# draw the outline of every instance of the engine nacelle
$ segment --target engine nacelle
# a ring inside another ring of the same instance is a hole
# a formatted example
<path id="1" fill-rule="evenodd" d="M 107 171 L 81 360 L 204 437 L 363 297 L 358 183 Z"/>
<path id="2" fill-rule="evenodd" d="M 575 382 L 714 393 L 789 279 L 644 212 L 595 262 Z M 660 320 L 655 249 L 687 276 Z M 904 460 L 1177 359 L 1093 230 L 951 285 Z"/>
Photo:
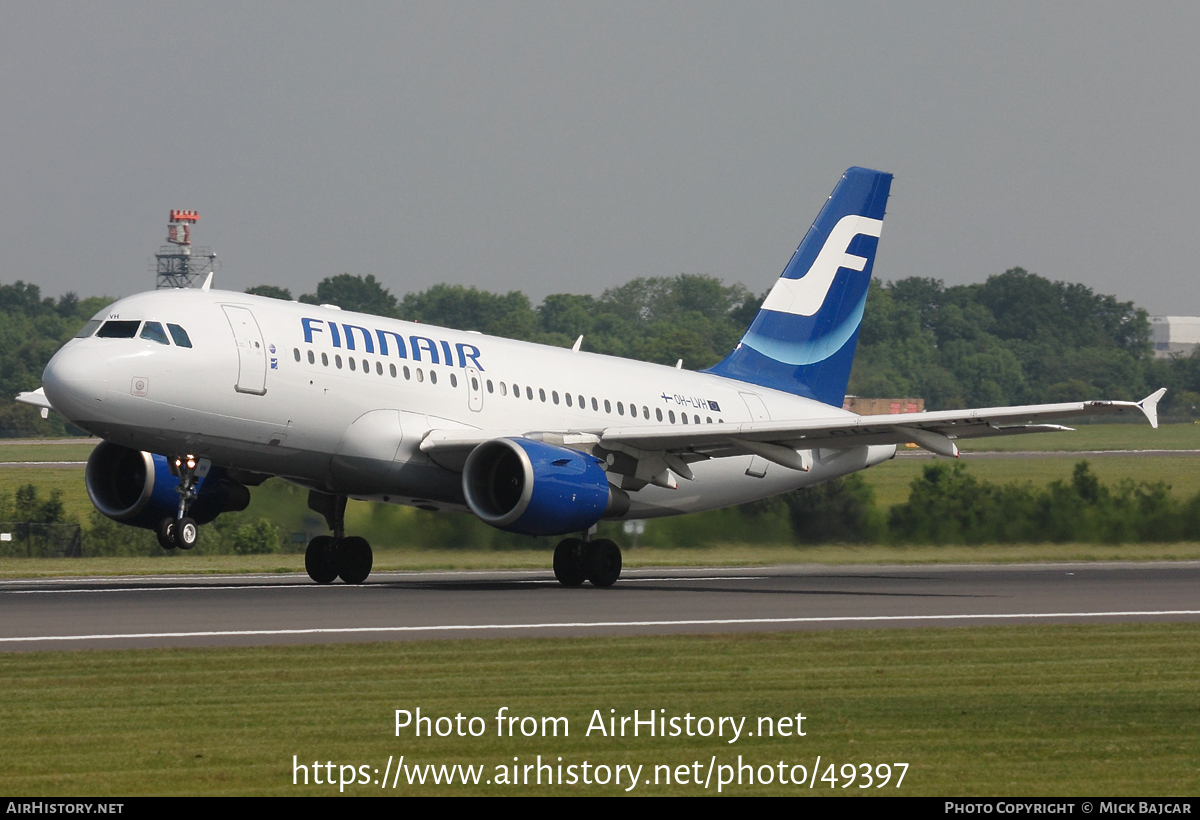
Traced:
<path id="1" fill-rule="evenodd" d="M 476 447 L 467 459 L 463 473 L 463 487 L 468 506 L 482 521 L 503 530 L 530 535 L 557 535 L 586 530 L 607 515 L 617 517 L 629 508 L 629 499 L 621 489 L 611 487 L 598 459 L 585 453 L 525 438 L 501 438 L 486 442 Z"/>
<path id="2" fill-rule="evenodd" d="M 137 451 L 108 442 L 101 442 L 93 451 L 88 460 L 85 475 L 85 482 L 89 497 L 96 508 L 104 515 L 125 524 L 153 530 L 164 517 L 172 517 L 177 513 L 179 497 L 176 491 L 180 479 L 171 473 L 166 456 Z M 244 510 L 249 502 L 249 491 L 245 486 L 229 478 L 221 468 L 211 468 L 205 476 L 197 479 L 197 497 L 187 513 L 199 524 L 209 523 L 221 513 Z"/>

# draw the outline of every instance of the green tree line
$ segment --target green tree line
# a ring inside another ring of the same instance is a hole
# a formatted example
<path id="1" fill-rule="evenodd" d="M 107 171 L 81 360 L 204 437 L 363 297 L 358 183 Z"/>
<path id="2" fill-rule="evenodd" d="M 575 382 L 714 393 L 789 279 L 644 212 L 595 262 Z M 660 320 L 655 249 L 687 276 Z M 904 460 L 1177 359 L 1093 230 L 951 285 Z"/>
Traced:
<path id="1" fill-rule="evenodd" d="M 923 397 L 929 410 L 1099 399 L 1137 400 L 1163 385 L 1170 390 L 1159 411 L 1169 418 L 1200 418 L 1200 356 L 1154 359 L 1147 311 L 1079 284 L 1056 282 L 1016 267 L 977 284 L 947 287 L 939 280 L 917 277 L 871 285 L 849 386 L 851 394 L 870 397 Z M 347 309 L 547 344 L 568 345 L 583 334 L 585 350 L 665 364 L 682 359 L 691 370 L 714 365 L 735 346 L 766 297 L 702 274 L 637 279 L 596 296 L 552 294 L 536 307 L 520 292 L 497 294 L 462 286 L 440 285 L 396 299 L 376 278 L 343 274 L 322 280 L 313 294 L 303 294 L 298 301 L 315 304 L 328 303 Z M 289 291 L 264 285 L 249 292 L 290 300 Z"/>
<path id="2" fill-rule="evenodd" d="M 1162 385 L 1170 389 L 1159 411 L 1169 419 L 1200 418 L 1200 356 L 1154 359 L 1146 311 L 1078 284 L 1054 282 L 1016 267 L 977 284 L 947 287 L 938 280 L 915 277 L 892 282 L 872 281 L 849 387 L 851 394 L 872 397 L 923 397 L 930 410 L 1095 399 L 1140 399 Z M 690 370 L 714 365 L 735 346 L 766 296 L 703 274 L 636 279 L 597 295 L 552 294 L 536 306 L 521 292 L 496 293 L 469 287 L 441 284 L 397 298 L 375 277 L 344 273 L 324 279 L 300 301 L 552 345 L 569 346 L 582 334 L 584 350 L 671 365 L 681 358 Z M 0 436 L 58 436 L 67 431 L 61 419 L 40 420 L 36 410 L 14 403 L 17 391 L 36 389 L 47 360 L 89 317 L 112 301 L 108 296 L 80 299 L 72 292 L 55 299 L 42 297 L 37 286 L 19 282 L 0 286 Z M 288 289 L 263 284 L 247 292 L 291 300 Z"/>

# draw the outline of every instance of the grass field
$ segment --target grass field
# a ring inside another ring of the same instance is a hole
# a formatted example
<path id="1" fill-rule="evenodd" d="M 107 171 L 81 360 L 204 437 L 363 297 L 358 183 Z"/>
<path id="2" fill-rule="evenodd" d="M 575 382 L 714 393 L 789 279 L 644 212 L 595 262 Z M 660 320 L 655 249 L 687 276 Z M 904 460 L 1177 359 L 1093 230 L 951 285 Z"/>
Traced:
<path id="1" fill-rule="evenodd" d="M 1133 449 L 1200 449 L 1200 425 L 1167 425 L 1156 431 L 1142 424 L 1082 425 L 1077 432 L 1013 437 L 980 442 L 979 446 L 1037 451 L 1039 447 L 1046 451 L 1046 456 L 999 459 L 966 457 L 961 461 L 976 478 L 994 483 L 1025 482 L 1040 486 L 1056 480 L 1069 480 L 1080 450 Z M 1200 494 L 1200 470 L 1193 456 L 1109 456 L 1088 458 L 1093 473 L 1110 486 L 1122 480 L 1167 482 L 1178 499 Z M 11 497 L 19 486 L 33 482 L 44 499 L 55 489 L 61 492 L 67 517 L 85 523 L 93 511 L 83 483 L 83 467 L 4 467 L 0 469 L 0 497 Z M 244 515 L 247 519 L 266 518 L 276 523 L 284 533 L 323 530 L 319 517 L 307 509 L 305 492 L 276 479 L 252 490 L 252 503 Z M 877 503 L 885 509 L 907 500 L 911 483 L 928 464 L 951 461 L 909 451 L 905 455 L 867 470 L 862 475 L 875 491 Z M 348 528 L 367 536 L 384 555 L 398 530 L 397 515 L 427 516 L 431 514 L 351 501 L 347 511 Z M 49 460 L 83 460 L 93 444 L 85 440 L 71 443 L 0 443 L 0 461 Z M 494 566 L 509 566 L 508 559 L 495 558 Z M 443 556 L 433 556 L 439 566 L 445 565 Z M 293 557 L 272 560 L 295 563 Z"/>
<path id="2" fill-rule="evenodd" d="M 1043 486 L 1057 480 L 1069 482 L 1076 464 L 1082 460 L 1088 461 L 1090 471 L 1106 484 L 1113 485 L 1122 480 L 1164 482 L 1169 485 L 1177 498 L 1191 497 L 1200 491 L 1200 458 L 1189 456 L 1111 456 L 1088 458 L 1084 456 L 1056 456 L 1020 458 L 971 458 L 967 456 L 960 460 L 978 480 L 1001 484 L 1016 482 Z M 933 463 L 952 464 L 951 460 L 923 454 L 899 457 L 866 470 L 862 475 L 874 489 L 877 503 L 886 508 L 904 502 L 908 499 L 911 482 L 920 476 L 924 468 Z"/>
<path id="3" fill-rule="evenodd" d="M 487 785 L 499 767 L 537 763 L 644 766 L 634 795 L 715 793 L 719 769 L 708 787 L 664 782 L 665 770 L 700 762 L 700 780 L 710 765 L 767 765 L 778 778 L 779 761 L 811 770 L 821 756 L 815 788 L 773 784 L 724 787 L 731 794 L 1070 795 L 1194 795 L 1200 788 L 1200 708 L 1194 690 L 1200 675 L 1200 626 L 1193 624 L 1129 624 L 654 637 L 428 642 L 222 649 L 0 654 L 0 720 L 4 737 L 0 792 L 25 795 L 328 795 L 340 787 L 312 784 L 311 763 L 320 761 L 322 778 L 353 777 L 339 766 L 366 766 L 367 780 L 381 778 L 390 755 L 411 765 L 483 766 L 480 786 L 407 786 L 384 790 L 374 782 L 347 786 L 346 794 L 621 794 L 627 785 Z M 743 737 L 677 737 L 606 737 L 586 731 L 595 713 L 631 717 L 634 709 L 673 716 L 746 718 Z M 428 715 L 485 719 L 482 737 L 416 737 L 406 728 L 396 737 L 396 708 Z M 497 738 L 495 715 L 502 706 L 510 716 L 567 717 L 569 736 Z M 793 717 L 803 713 L 805 737 L 759 737 L 759 718 Z M 892 765 L 892 783 L 881 789 L 859 789 L 863 763 Z M 293 757 L 309 767 L 310 785 L 293 785 Z M 855 764 L 856 779 L 847 783 L 845 764 Z M 897 791 L 898 762 L 909 766 Z"/>
<path id="4" fill-rule="evenodd" d="M 75 461 L 86 461 L 99 439 L 30 440 L 26 439 L 16 440 L 0 440 L 0 462 Z"/>
<path id="5" fill-rule="evenodd" d="M 1069 477 L 1078 457 L 1071 454 L 1088 450 L 1163 449 L 1200 450 L 1200 425 L 1187 424 L 1165 425 L 1157 431 L 1141 424 L 1086 425 L 1071 433 L 1047 434 L 964 441 L 963 452 L 1012 451 L 1045 452 L 1047 457 L 1012 460 L 970 460 L 970 469 L 982 479 L 996 482 L 1029 481 L 1037 485 Z M 1165 480 L 1178 494 L 1190 495 L 1200 491 L 1200 471 L 1189 457 L 1108 457 L 1090 459 L 1094 472 L 1107 482 L 1128 478 L 1135 480 Z M 86 514 L 92 509 L 82 483 L 82 468 L 21 468 L 0 469 L 0 492 L 11 492 L 19 485 L 32 482 L 48 490 L 61 489 L 69 513 Z M 887 507 L 907 498 L 907 486 L 934 457 L 910 450 L 905 455 L 863 473 L 876 489 L 879 502 Z M 0 440 L 0 462 L 86 460 L 93 443 L 6 444 Z M 277 507 L 282 499 L 276 494 L 268 503 Z M 297 493 L 297 500 L 303 508 L 303 497 Z"/>
<path id="6" fill-rule="evenodd" d="M 1071 432 L 1062 432 L 964 440 L 959 447 L 965 451 L 1070 451 L 1091 450 L 1200 449 L 1200 423 L 1162 424 L 1157 430 L 1144 423 L 1123 424 L 1080 424 Z M 1069 421 L 1064 425 L 1072 426 Z"/>

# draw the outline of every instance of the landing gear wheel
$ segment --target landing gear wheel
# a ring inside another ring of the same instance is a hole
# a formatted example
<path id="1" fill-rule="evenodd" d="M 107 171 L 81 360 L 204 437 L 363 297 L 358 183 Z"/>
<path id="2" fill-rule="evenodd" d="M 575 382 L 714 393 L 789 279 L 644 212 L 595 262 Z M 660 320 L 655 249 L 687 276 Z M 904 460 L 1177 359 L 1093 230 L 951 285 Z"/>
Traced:
<path id="1" fill-rule="evenodd" d="M 197 542 L 198 538 L 198 527 L 194 519 L 185 516 L 174 523 L 174 535 L 176 544 L 180 549 L 189 550 L 193 548 Z"/>
<path id="2" fill-rule="evenodd" d="M 372 567 L 373 557 L 371 548 L 367 540 L 361 537 L 352 536 L 344 538 L 337 542 L 335 553 L 335 561 L 338 576 L 347 584 L 361 584 L 367 579 Z"/>
<path id="3" fill-rule="evenodd" d="M 554 574 L 559 583 L 567 587 L 579 587 L 587 578 L 584 567 L 584 556 L 587 545 L 581 538 L 566 538 L 559 542 L 554 551 L 553 564 Z"/>
<path id="4" fill-rule="evenodd" d="M 330 584 L 337 578 L 338 573 L 335 561 L 335 543 L 333 538 L 329 536 L 317 536 L 310 541 L 305 554 L 305 568 L 311 579 L 319 584 Z"/>
<path id="5" fill-rule="evenodd" d="M 586 576 L 593 586 L 601 588 L 611 587 L 618 580 L 622 566 L 622 556 L 619 548 L 612 540 L 603 539 L 594 541 L 587 545 L 583 565 Z"/>
<path id="6" fill-rule="evenodd" d="M 177 545 L 175 538 L 175 522 L 174 518 L 164 518 L 159 524 L 156 529 L 156 533 L 158 542 L 161 547 L 167 550 L 171 550 L 176 549 Z"/>

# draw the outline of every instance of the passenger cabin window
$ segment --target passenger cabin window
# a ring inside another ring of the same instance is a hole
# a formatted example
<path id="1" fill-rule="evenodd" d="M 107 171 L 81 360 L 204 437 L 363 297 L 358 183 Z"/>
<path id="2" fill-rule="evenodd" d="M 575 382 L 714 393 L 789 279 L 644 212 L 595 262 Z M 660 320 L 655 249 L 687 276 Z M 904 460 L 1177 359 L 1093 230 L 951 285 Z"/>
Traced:
<path id="1" fill-rule="evenodd" d="M 172 338 L 177 346 L 185 348 L 191 348 L 192 344 L 186 330 L 177 324 L 168 323 L 167 328 Z"/>
<path id="2" fill-rule="evenodd" d="M 134 338 L 141 321 L 107 321 L 100 328 L 96 335 L 99 338 Z"/>
<path id="3" fill-rule="evenodd" d="M 75 336 L 75 338 L 86 338 L 91 336 L 102 323 L 101 320 L 97 320 L 93 319 L 88 321 Z"/>

